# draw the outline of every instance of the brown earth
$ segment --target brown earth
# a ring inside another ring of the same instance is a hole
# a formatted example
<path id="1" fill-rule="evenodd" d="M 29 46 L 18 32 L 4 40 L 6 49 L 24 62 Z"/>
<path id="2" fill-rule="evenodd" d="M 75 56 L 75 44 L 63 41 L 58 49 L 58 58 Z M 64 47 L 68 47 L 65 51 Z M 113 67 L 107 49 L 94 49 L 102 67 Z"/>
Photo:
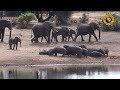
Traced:
<path id="1" fill-rule="evenodd" d="M 85 42 L 81 42 L 81 38 L 79 37 L 77 38 L 77 42 L 73 42 L 72 40 L 69 42 L 61 42 L 61 37 L 59 37 L 59 42 L 57 43 L 54 42 L 50 44 L 47 44 L 45 41 L 41 43 L 36 44 L 32 44 L 30 40 L 31 40 L 31 30 L 29 29 L 15 29 L 14 27 L 13 31 L 12 36 L 20 36 L 21 33 L 22 37 L 21 35 L 22 43 L 22 47 L 18 47 L 18 50 L 9 50 L 8 39 L 9 34 L 9 30 L 6 28 L 5 36 L 4 41 L 4 43 L 0 43 L 0 65 L 17 65 L 40 64 L 40 65 L 45 64 L 120 64 L 120 32 L 101 32 L 101 40 L 98 42 L 97 43 L 92 35 L 92 42 L 90 43 L 88 43 L 88 35 L 84 36 Z M 84 58 L 70 57 L 67 56 L 62 58 L 60 54 L 58 57 L 53 56 L 49 56 L 39 55 L 39 51 L 41 51 L 45 49 L 49 49 L 54 47 L 57 46 L 61 46 L 65 44 L 75 45 L 79 45 L 82 44 L 87 45 L 87 47 L 99 48 L 107 47 L 109 50 L 109 56 L 104 58 L 91 58 L 93 57 Z M 75 26 L 71 26 L 71 28 L 75 29 L 77 27 Z M 98 32 L 96 31 L 97 36 L 98 36 Z"/>
<path id="2" fill-rule="evenodd" d="M 22 36 L 21 35 L 22 43 L 22 47 L 18 47 L 18 50 L 9 50 L 8 39 L 9 34 L 9 30 L 6 29 L 5 40 L 4 38 L 4 43 L 0 43 L 0 65 L 7 64 L 14 64 L 18 65 L 25 64 L 89 64 L 93 63 L 108 64 L 119 64 L 120 62 L 120 36 L 119 38 L 120 34 L 119 32 L 102 32 L 101 39 L 99 42 L 96 42 L 93 36 L 92 38 L 92 42 L 90 43 L 88 43 L 88 35 L 83 37 L 85 38 L 85 42 L 81 42 L 80 40 L 82 39 L 79 37 L 77 38 L 77 42 L 73 42 L 72 40 L 69 42 L 61 42 L 60 36 L 59 38 L 59 42 L 57 43 L 54 42 L 50 44 L 48 44 L 44 41 L 43 43 L 33 44 L 31 43 L 31 39 L 30 35 L 31 31 L 30 29 L 22 29 L 24 30 L 18 29 L 13 29 L 13 36 L 19 36 L 20 32 Z M 53 56 L 49 56 L 39 55 L 39 50 L 41 51 L 45 49 L 49 49 L 54 47 L 57 46 L 61 46 L 65 44 L 78 45 L 83 44 L 89 46 L 87 47 L 100 48 L 107 47 L 109 50 L 109 56 L 104 58 L 91 58 L 93 57 L 84 58 L 70 57 L 67 56 L 62 58 L 60 54 L 58 57 Z M 97 36 L 98 36 L 98 32 L 96 31 Z"/>

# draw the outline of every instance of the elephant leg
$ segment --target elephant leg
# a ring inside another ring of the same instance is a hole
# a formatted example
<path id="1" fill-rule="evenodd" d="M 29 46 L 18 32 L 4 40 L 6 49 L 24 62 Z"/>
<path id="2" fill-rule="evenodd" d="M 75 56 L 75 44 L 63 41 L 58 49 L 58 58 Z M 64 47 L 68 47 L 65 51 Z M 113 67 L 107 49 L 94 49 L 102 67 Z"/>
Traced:
<path id="1" fill-rule="evenodd" d="M 50 44 L 50 35 L 46 37 L 48 37 L 48 39 L 47 43 Z"/>
<path id="2" fill-rule="evenodd" d="M 38 41 L 38 37 L 35 38 L 35 43 L 36 43 L 40 42 Z"/>
<path id="3" fill-rule="evenodd" d="M 58 42 L 57 35 L 55 39 L 56 39 L 56 42 Z"/>
<path id="4" fill-rule="evenodd" d="M 89 34 L 89 42 L 91 42 L 91 34 Z"/>
<path id="5" fill-rule="evenodd" d="M 52 42 L 54 37 L 53 36 L 52 34 L 51 41 Z"/>
<path id="6" fill-rule="evenodd" d="M 46 42 L 48 42 L 46 35 L 44 38 L 45 38 Z"/>
<path id="7" fill-rule="evenodd" d="M 3 42 L 4 34 L 5 30 L 3 30 L 1 40 L 1 42 Z"/>
<path id="8" fill-rule="evenodd" d="M 9 46 L 10 48 L 8 49 L 12 49 L 12 44 L 9 44 Z"/>
<path id="9" fill-rule="evenodd" d="M 64 40 L 64 36 L 62 34 L 62 43 Z"/>
<path id="10" fill-rule="evenodd" d="M 71 37 L 74 42 L 74 39 L 72 35 L 71 36 Z"/>
<path id="11" fill-rule="evenodd" d="M 57 56 L 57 53 L 55 53 L 55 56 Z"/>
<path id="12" fill-rule="evenodd" d="M 15 47 L 15 43 L 13 46 L 13 51 Z"/>
<path id="13" fill-rule="evenodd" d="M 81 35 L 81 40 L 84 41 L 86 40 L 83 39 L 83 35 Z"/>
<path id="14" fill-rule="evenodd" d="M 70 34 L 68 37 L 68 43 L 70 39 Z"/>
<path id="15" fill-rule="evenodd" d="M 98 41 L 97 37 L 96 36 L 94 31 L 92 35 L 95 37 L 96 41 Z"/>
<path id="16" fill-rule="evenodd" d="M 18 44 L 16 44 L 16 49 L 17 51 Z"/>
<path id="17" fill-rule="evenodd" d="M 1 31 L 0 33 L 0 40 L 1 38 Z"/>
<path id="18" fill-rule="evenodd" d="M 41 43 L 43 39 L 43 38 L 42 36 L 41 39 Z"/>
<path id="19" fill-rule="evenodd" d="M 75 37 L 74 41 L 76 41 L 76 40 L 79 35 L 77 34 Z"/>

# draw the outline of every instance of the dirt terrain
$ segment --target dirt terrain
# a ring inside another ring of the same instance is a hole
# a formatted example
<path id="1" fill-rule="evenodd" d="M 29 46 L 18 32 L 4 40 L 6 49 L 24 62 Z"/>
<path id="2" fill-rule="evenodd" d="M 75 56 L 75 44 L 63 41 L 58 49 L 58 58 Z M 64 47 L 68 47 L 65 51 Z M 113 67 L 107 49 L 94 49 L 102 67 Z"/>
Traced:
<path id="1" fill-rule="evenodd" d="M 97 43 L 92 35 L 92 42 L 89 43 L 88 40 L 88 35 L 84 36 L 85 42 L 81 42 L 81 38 L 79 37 L 77 38 L 77 42 L 73 42 L 71 39 L 69 42 L 61 42 L 61 37 L 59 37 L 59 41 L 58 43 L 54 42 L 50 44 L 47 44 L 45 41 L 45 40 L 41 43 L 36 44 L 32 44 L 30 40 L 31 40 L 31 30 L 29 29 L 17 29 L 13 28 L 12 34 L 13 38 L 15 36 L 21 36 L 22 42 L 22 47 L 18 46 L 18 50 L 9 50 L 8 39 L 9 35 L 9 31 L 6 27 L 4 42 L 5 43 L 1 43 L 0 41 L 0 65 L 28 65 L 33 64 L 31 65 L 37 64 L 41 64 L 39 65 L 46 64 L 120 64 L 120 32 L 101 32 L 101 40 L 98 42 Z M 39 51 L 46 50 L 52 48 L 56 46 L 61 46 L 66 44 L 75 45 L 79 45 L 83 44 L 87 46 L 88 47 L 98 48 L 102 48 L 107 47 L 109 50 L 109 55 L 108 57 L 100 58 L 94 58 L 90 57 L 84 58 L 85 57 L 79 58 L 78 58 L 74 56 L 70 57 L 67 56 L 63 57 L 62 58 L 60 54 L 58 57 L 52 56 L 39 55 Z M 71 28 L 76 29 L 76 26 L 71 26 Z M 96 31 L 96 35 L 98 36 L 98 31 Z M 39 40 L 40 42 L 40 39 Z"/>

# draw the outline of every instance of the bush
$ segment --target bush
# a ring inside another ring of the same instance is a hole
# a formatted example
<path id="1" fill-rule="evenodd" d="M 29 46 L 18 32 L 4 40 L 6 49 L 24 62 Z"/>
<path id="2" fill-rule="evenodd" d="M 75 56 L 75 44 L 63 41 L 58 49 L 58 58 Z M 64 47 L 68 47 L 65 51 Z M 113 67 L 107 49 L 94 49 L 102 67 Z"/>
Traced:
<path id="1" fill-rule="evenodd" d="M 26 29 L 27 28 L 29 23 L 31 22 L 29 21 L 36 20 L 36 16 L 32 13 L 27 12 L 23 14 L 22 13 L 19 17 L 18 15 L 18 23 L 19 23 L 18 27 L 22 29 Z"/>
<path id="2" fill-rule="evenodd" d="M 86 13 L 83 13 L 82 18 L 80 18 L 80 23 L 88 23 L 89 19 L 89 18 Z"/>
<path id="3" fill-rule="evenodd" d="M 113 15 L 115 19 L 115 20 L 113 24 L 113 25 L 108 26 L 106 25 L 102 22 L 100 22 L 101 30 L 106 31 L 120 31 L 120 16 L 115 14 L 113 14 Z"/>

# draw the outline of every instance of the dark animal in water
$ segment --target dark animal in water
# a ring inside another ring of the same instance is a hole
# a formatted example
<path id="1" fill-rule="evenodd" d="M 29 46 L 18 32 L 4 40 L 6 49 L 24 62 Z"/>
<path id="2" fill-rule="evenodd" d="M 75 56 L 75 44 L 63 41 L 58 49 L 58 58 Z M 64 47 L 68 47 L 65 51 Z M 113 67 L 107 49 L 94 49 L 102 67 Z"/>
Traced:
<path id="1" fill-rule="evenodd" d="M 19 41 L 20 45 L 21 48 L 21 39 L 18 37 L 14 37 L 16 38 L 10 38 L 9 41 L 9 46 L 11 50 L 12 48 L 14 50 L 15 46 L 17 51 L 18 43 Z M 13 48 L 12 47 L 13 44 Z"/>

